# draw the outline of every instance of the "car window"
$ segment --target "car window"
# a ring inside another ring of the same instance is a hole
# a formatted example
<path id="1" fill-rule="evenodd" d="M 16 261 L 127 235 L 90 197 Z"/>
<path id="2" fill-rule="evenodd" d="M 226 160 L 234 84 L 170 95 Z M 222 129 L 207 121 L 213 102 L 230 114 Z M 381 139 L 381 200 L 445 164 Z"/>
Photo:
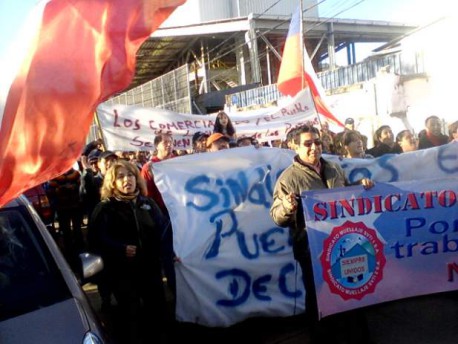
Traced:
<path id="1" fill-rule="evenodd" d="M 71 297 L 70 292 L 36 225 L 31 216 L 20 211 L 21 207 L 0 211 L 0 321 L 47 306 Z"/>

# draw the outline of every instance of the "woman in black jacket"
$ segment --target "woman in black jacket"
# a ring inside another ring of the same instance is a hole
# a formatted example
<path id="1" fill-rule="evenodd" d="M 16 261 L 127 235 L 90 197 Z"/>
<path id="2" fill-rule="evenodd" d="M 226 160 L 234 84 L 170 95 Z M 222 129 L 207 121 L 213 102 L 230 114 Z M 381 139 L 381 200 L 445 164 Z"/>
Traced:
<path id="1" fill-rule="evenodd" d="M 374 147 L 370 149 L 366 150 L 366 153 L 371 155 L 374 157 L 379 157 L 385 154 L 398 154 L 402 152 L 401 148 L 399 146 L 394 140 L 394 136 L 390 126 L 386 125 L 382 125 L 375 131 L 374 138 Z"/>
<path id="2" fill-rule="evenodd" d="M 153 200 L 142 195 L 146 189 L 144 181 L 141 177 L 137 167 L 126 161 L 119 160 L 108 170 L 105 176 L 101 192 L 102 201 L 97 205 L 92 215 L 90 226 L 90 241 L 95 249 L 103 258 L 106 277 L 111 286 L 119 308 L 120 322 L 113 327 L 120 330 L 120 342 L 129 343 L 154 342 L 154 338 L 146 338 L 146 334 L 150 336 L 160 336 L 166 317 L 166 304 L 164 290 L 162 283 L 161 260 L 161 240 L 168 226 L 168 222 L 157 205 Z"/>

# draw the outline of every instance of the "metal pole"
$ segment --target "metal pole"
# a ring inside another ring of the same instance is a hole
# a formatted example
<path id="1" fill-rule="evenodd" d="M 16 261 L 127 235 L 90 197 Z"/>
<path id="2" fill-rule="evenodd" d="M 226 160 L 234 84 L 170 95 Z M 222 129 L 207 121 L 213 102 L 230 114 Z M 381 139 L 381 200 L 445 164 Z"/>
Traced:
<path id="1" fill-rule="evenodd" d="M 266 45 L 266 56 L 267 68 L 268 84 L 271 85 L 272 83 L 271 71 L 270 58 L 270 50 L 268 45 Z"/>
<path id="2" fill-rule="evenodd" d="M 306 56 L 308 57 L 304 40 L 303 29 L 303 9 L 302 0 L 300 0 L 300 41 L 302 45 L 301 53 L 302 55 L 302 60 L 301 58 L 303 74 L 302 75 L 302 88 L 303 90 L 306 86 L 305 75 L 305 64 L 304 60 Z M 319 121 L 320 128 L 322 127 L 320 115 L 317 109 L 315 101 L 312 94 L 311 87 L 308 87 L 317 115 L 318 123 Z M 313 69 L 312 71 L 308 71 L 314 73 Z M 311 65 L 311 60 L 310 63 Z"/>
<path id="3" fill-rule="evenodd" d="M 330 70 L 334 70 L 336 66 L 335 57 L 335 45 L 334 34 L 333 23 L 331 22 L 329 23 L 328 24 L 328 50 L 329 64 L 329 68 Z"/>
<path id="4" fill-rule="evenodd" d="M 96 126 L 99 136 L 102 140 L 102 145 L 105 151 L 107 148 L 104 137 L 100 122 L 99 118 L 98 117 L 97 111 L 95 111 L 94 114 L 94 121 L 96 125 Z"/>
<path id="5" fill-rule="evenodd" d="M 304 56 L 305 58 L 304 52 L 305 46 L 304 48 L 303 23 L 303 7 L 302 0 L 299 0 L 300 14 L 300 24 L 299 22 L 300 28 L 300 43 L 302 47 L 301 51 L 301 55 L 302 71 L 304 71 Z M 300 88 L 304 89 L 306 85 L 305 86 L 305 82 L 304 73 L 302 73 L 302 79 L 301 83 L 302 87 Z"/>

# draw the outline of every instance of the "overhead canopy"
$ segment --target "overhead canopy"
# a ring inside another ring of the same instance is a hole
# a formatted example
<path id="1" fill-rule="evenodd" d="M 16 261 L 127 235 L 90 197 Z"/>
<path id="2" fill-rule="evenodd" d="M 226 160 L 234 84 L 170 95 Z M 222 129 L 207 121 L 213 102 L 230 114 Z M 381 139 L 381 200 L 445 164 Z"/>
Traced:
<path id="1" fill-rule="evenodd" d="M 235 65 L 235 52 L 239 45 L 245 43 L 245 33 L 253 28 L 258 38 L 269 44 L 280 53 L 284 43 L 289 25 L 290 18 L 283 16 L 266 16 L 258 17 L 252 15 L 245 17 L 213 21 L 204 23 L 179 27 L 160 28 L 143 44 L 137 54 L 137 64 L 135 76 L 128 90 L 160 76 L 184 64 L 201 61 L 203 50 L 209 60 L 232 67 Z M 305 18 L 304 23 L 304 36 L 309 48 L 313 50 L 318 46 L 323 37 L 328 38 L 332 31 L 334 45 L 336 49 L 350 43 L 367 42 L 388 42 L 416 28 L 403 24 L 380 21 L 318 18 L 317 19 Z M 317 60 L 321 60 L 327 56 L 328 48 L 326 43 L 318 48 Z"/>

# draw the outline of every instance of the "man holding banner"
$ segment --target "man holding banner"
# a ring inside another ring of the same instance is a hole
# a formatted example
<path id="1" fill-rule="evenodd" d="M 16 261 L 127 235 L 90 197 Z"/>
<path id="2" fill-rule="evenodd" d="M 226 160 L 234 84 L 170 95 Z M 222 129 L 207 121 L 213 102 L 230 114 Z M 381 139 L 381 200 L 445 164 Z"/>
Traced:
<path id="1" fill-rule="evenodd" d="M 281 227 L 289 227 L 293 242 L 293 251 L 295 259 L 299 262 L 303 273 L 303 280 L 306 292 L 306 310 L 311 328 L 312 343 L 336 342 L 337 338 L 333 338 L 338 331 L 331 330 L 342 323 L 344 330 L 342 335 L 347 336 L 347 340 L 352 343 L 368 343 L 368 332 L 365 325 L 365 321 L 358 313 L 352 312 L 354 316 L 347 314 L 343 317 L 335 316 L 317 323 L 318 314 L 311 260 L 305 224 L 300 198 L 302 192 L 308 190 L 343 187 L 349 185 L 339 164 L 325 160 L 321 157 L 322 153 L 322 145 L 318 129 L 312 126 L 305 125 L 298 129 L 293 138 L 296 154 L 292 165 L 287 168 L 279 177 L 275 186 L 270 214 L 274 222 Z M 373 187 L 373 183 L 370 179 L 364 178 L 356 183 L 363 185 L 365 189 Z"/>

